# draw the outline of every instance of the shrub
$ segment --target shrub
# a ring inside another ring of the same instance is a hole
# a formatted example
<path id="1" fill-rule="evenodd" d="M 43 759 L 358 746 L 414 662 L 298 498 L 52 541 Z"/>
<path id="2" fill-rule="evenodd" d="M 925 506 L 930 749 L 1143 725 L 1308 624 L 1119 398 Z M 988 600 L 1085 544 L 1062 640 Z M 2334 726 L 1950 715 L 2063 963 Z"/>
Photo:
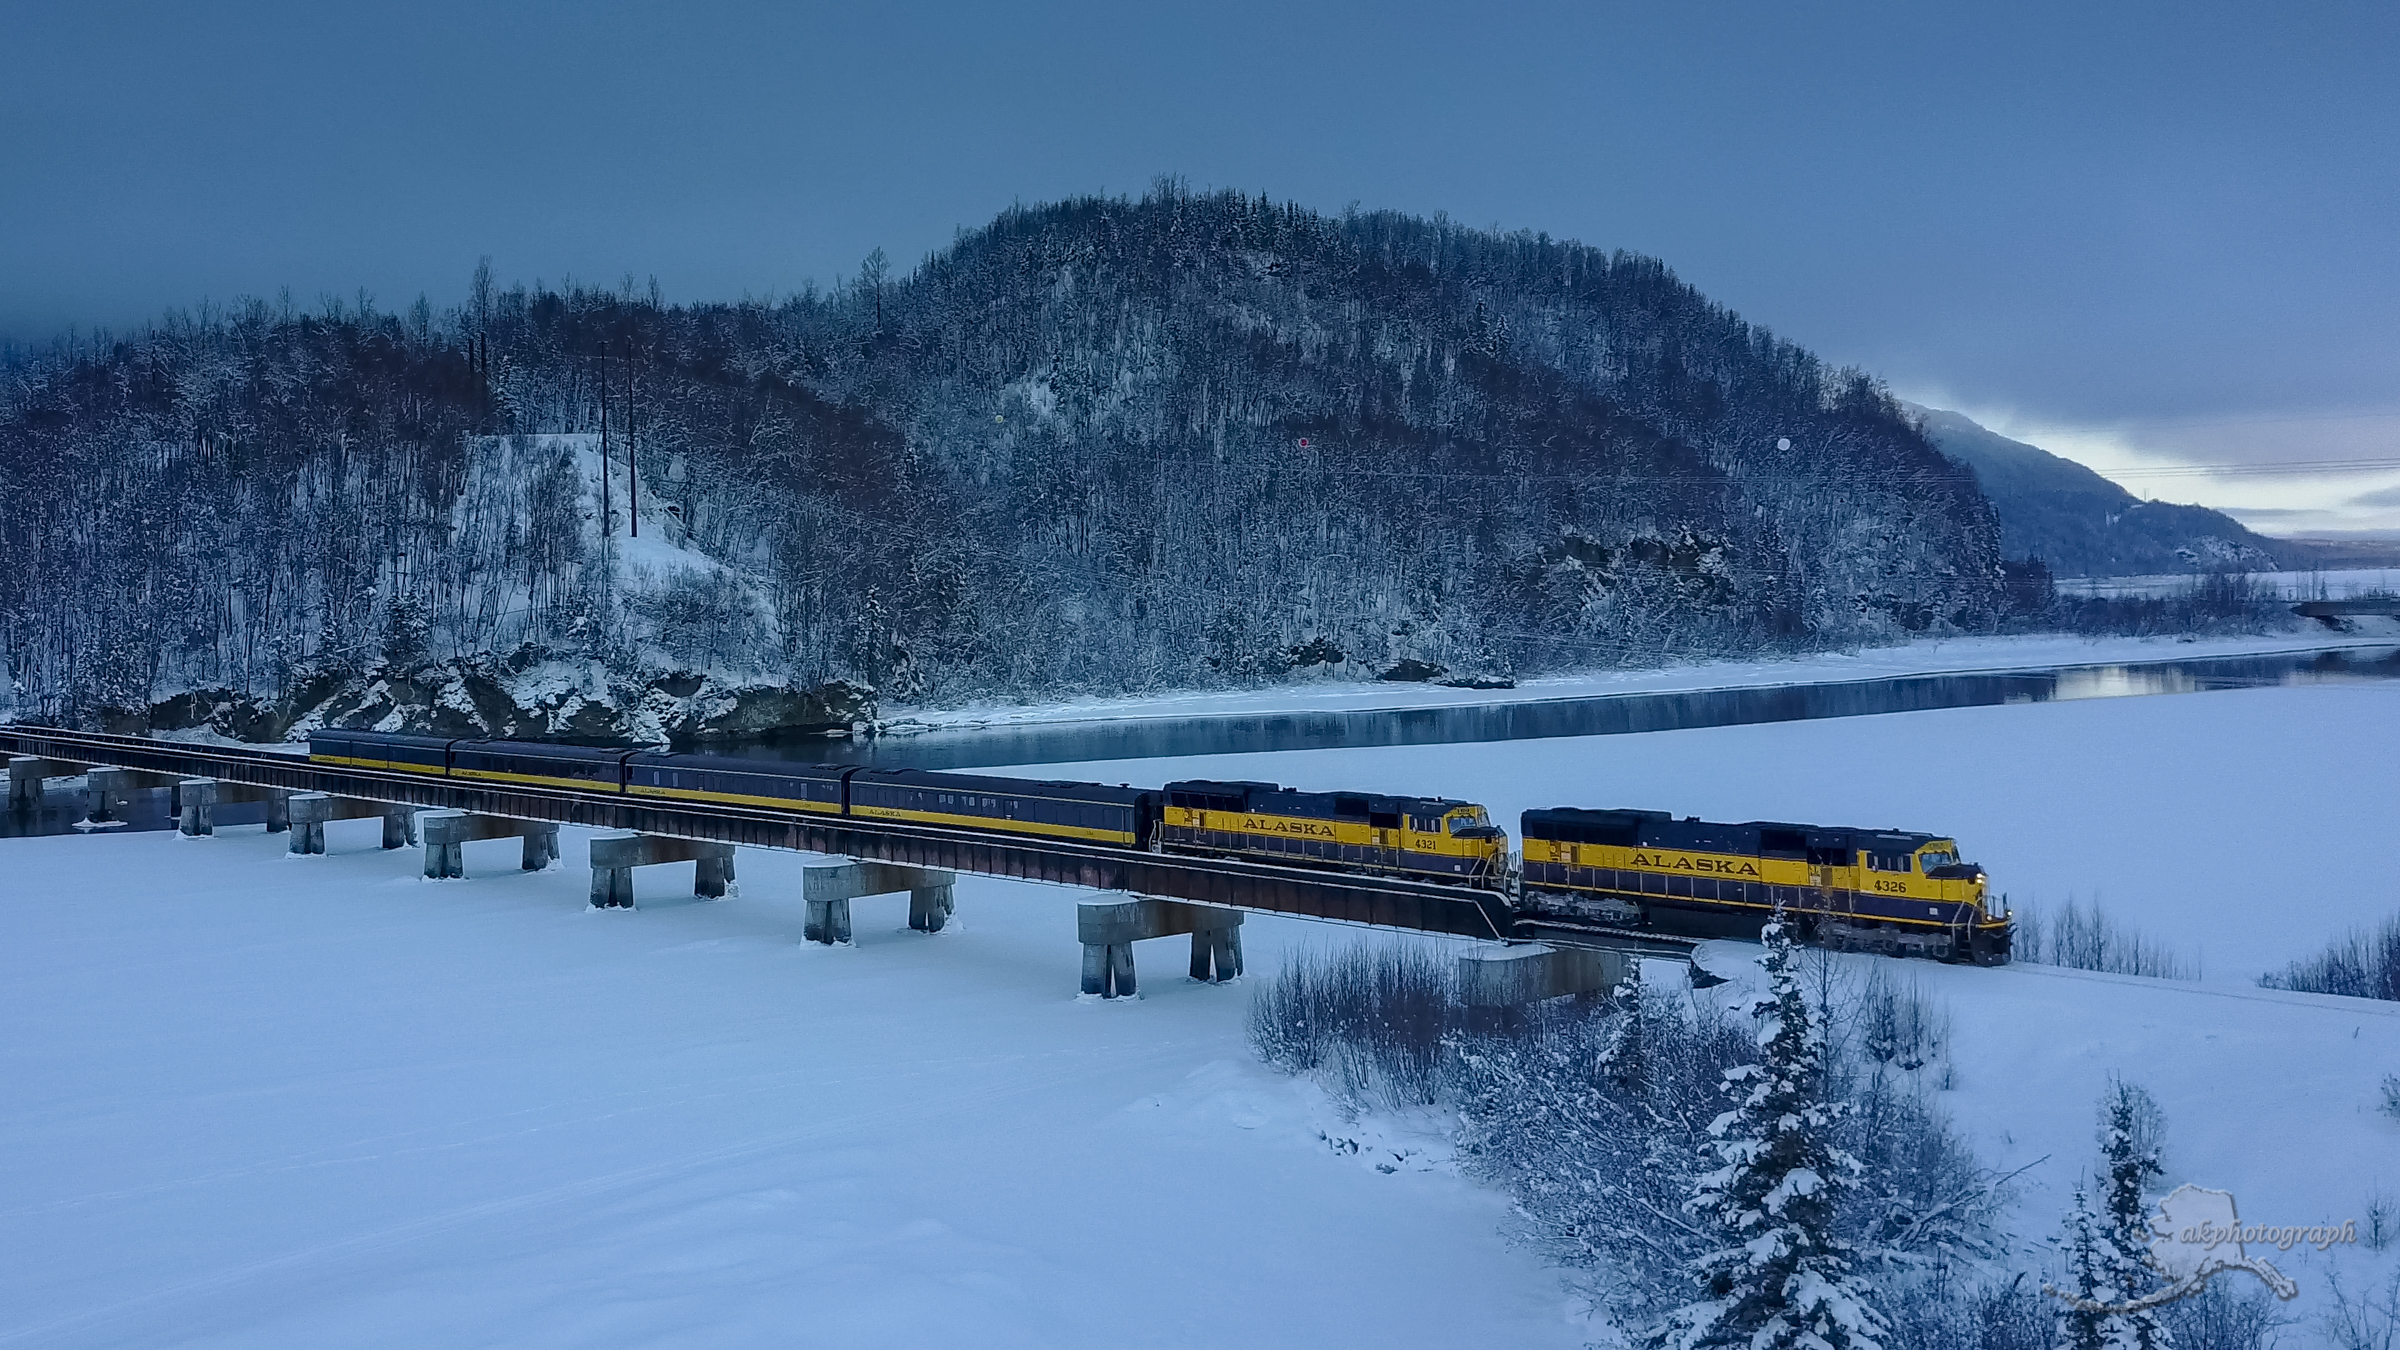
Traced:
<path id="1" fill-rule="evenodd" d="M 2197 979 L 2198 967 L 2164 944 L 2145 939 L 2133 926 L 2111 919 L 2095 903 L 2087 909 L 2071 898 L 2054 918 L 2029 905 L 2016 909 L 2014 953 L 2018 959 L 2075 969 L 2167 979 Z"/>
<path id="2" fill-rule="evenodd" d="M 1362 943 L 1334 953 L 1301 952 L 1255 995 L 1248 1012 L 1248 1034 L 1263 1060 L 1288 1072 L 1318 1074 L 1338 1097 L 1354 1107 L 1421 1105 L 1437 1100 L 1445 1040 L 1463 1025 L 1464 1010 L 1457 999 L 1453 972 L 1436 951 L 1415 943 Z"/>
<path id="3" fill-rule="evenodd" d="M 2260 977 L 2261 986 L 2304 992 L 2400 1001 L 2400 915 L 2393 915 L 2372 930 L 2357 928 L 2333 941 L 2323 953 Z"/>
<path id="4" fill-rule="evenodd" d="M 1704 1159 L 1711 1124 L 1726 1108 L 1725 1072 L 1758 1057 L 1750 1019 L 1729 1015 L 1708 999 L 1674 998 L 1631 982 L 1608 1001 L 1560 999 L 1534 1005 L 1495 1030 L 1478 1028 L 1458 1002 L 1451 967 L 1440 950 L 1413 944 L 1367 943 L 1334 953 L 1306 953 L 1253 993 L 1248 1032 L 1263 1059 L 1289 1072 L 1313 1074 L 1350 1107 L 1440 1104 L 1457 1111 L 1460 1168 L 1509 1192 L 1525 1234 L 1563 1261 L 1604 1272 L 1591 1288 L 1632 1326 L 1689 1292 L 1677 1275 L 1710 1239 L 1682 1208 Z M 1830 1008 L 1829 1024 L 1848 1029 L 1827 1057 L 1826 1095 L 1844 1104 L 1835 1142 L 1864 1165 L 1864 1180 L 1836 1221 L 1879 1280 L 1910 1285 L 1952 1259 L 1985 1253 L 1999 1190 L 1939 1109 L 1933 1094 L 1946 1060 L 1949 1019 L 1912 984 L 1878 968 L 1859 986 L 1823 979 L 1811 995 Z"/>

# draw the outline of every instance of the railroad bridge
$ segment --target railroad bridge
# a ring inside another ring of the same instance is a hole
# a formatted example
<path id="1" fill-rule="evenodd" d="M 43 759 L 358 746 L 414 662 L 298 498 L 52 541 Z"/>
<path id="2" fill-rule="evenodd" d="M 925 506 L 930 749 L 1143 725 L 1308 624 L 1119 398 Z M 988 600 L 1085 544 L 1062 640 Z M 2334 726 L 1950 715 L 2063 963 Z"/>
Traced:
<path id="1" fill-rule="evenodd" d="M 17 725 L 0 725 L 0 746 L 10 750 L 11 802 L 38 795 L 42 778 L 109 771 L 93 782 L 94 818 L 105 820 L 115 793 L 131 787 L 174 787 L 185 832 L 205 832 L 211 802 L 269 796 L 269 829 L 287 814 L 295 852 L 321 852 L 324 820 L 381 815 L 386 848 L 415 842 L 415 820 L 425 820 L 427 876 L 457 876 L 457 848 L 467 839 L 522 836 L 528 868 L 556 857 L 556 826 L 569 824 L 628 833 L 593 840 L 594 905 L 631 904 L 630 867 L 692 859 L 699 893 L 723 894 L 735 846 L 843 856 L 853 861 L 810 873 L 807 937 L 821 941 L 848 940 L 848 898 L 908 889 L 912 896 L 911 926 L 937 931 L 948 911 L 948 877 L 959 873 L 1039 881 L 1111 893 L 1081 906 L 1085 992 L 1107 996 L 1135 989 L 1129 944 L 1141 938 L 1192 934 L 1194 976 L 1223 979 L 1239 972 L 1239 917 L 1253 911 L 1494 942 L 1459 962 L 1469 1001 L 1502 1005 L 1607 986 L 1639 955 L 1688 957 L 1691 939 L 1527 919 L 1492 891 L 1398 878 L 1295 868 L 1251 860 L 1143 852 L 1053 839 L 1017 838 L 852 817 L 817 817 L 716 803 L 688 803 L 603 792 L 430 777 L 325 765 L 287 753 Z"/>
<path id="2" fill-rule="evenodd" d="M 2400 618 L 2400 598 L 2354 598 L 2356 599 L 2306 601 L 2293 605 L 2293 612 L 2300 617 L 2316 619 L 2330 628 L 2341 629 L 2343 619 L 2372 616 Z"/>

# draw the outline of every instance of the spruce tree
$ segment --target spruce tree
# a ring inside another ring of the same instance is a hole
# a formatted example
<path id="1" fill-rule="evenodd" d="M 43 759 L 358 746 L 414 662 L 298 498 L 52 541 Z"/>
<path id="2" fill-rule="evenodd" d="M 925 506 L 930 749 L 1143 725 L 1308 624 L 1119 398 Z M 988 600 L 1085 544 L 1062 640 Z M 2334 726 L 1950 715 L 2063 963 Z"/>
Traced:
<path id="1" fill-rule="evenodd" d="M 1736 1345 L 1758 1350 L 1878 1350 L 1888 1324 L 1873 1304 L 1873 1289 L 1852 1270 L 1852 1252 L 1834 1231 L 1841 1195 L 1856 1184 L 1860 1164 L 1833 1144 L 1834 1129 L 1844 1110 L 1825 1098 L 1824 1030 L 1801 985 L 1789 934 L 1779 916 L 1763 930 L 1770 990 L 1754 1008 L 1762 1061 L 1726 1071 L 1725 1088 L 1739 1103 L 1709 1127 L 1718 1168 L 1701 1176 L 1685 1209 L 1714 1223 L 1722 1243 L 1692 1264 L 1702 1297 L 1671 1314 L 1658 1341 L 1677 1350 Z"/>
<path id="2" fill-rule="evenodd" d="M 1610 1031 L 1608 1040 L 1598 1059 L 1598 1069 L 1619 1092 L 1630 1099 L 1645 1095 L 1650 1069 L 1647 1025 L 1644 1019 L 1638 966 L 1635 973 L 1619 983 L 1613 994 L 1619 1015 Z"/>
<path id="3" fill-rule="evenodd" d="M 423 663 L 428 655 L 429 609 L 422 599 L 408 592 L 394 596 L 387 610 L 382 638 L 383 657 L 387 669 L 395 674 L 405 673 Z"/>
<path id="4" fill-rule="evenodd" d="M 2174 1341 L 2156 1308 L 2181 1294 L 2149 1262 L 2148 1197 L 2154 1183 L 2163 1176 L 2157 1145 L 2162 1119 L 2153 1099 L 2138 1085 L 2113 1081 L 2101 1100 L 2099 1139 L 2103 1161 L 2099 1207 L 2095 1210 L 2088 1192 L 2079 1186 L 2067 1224 L 2066 1243 L 2072 1286 L 2065 1290 L 2051 1289 L 2070 1307 L 2065 1322 L 2069 1350 L 2169 1350 Z"/>
<path id="5" fill-rule="evenodd" d="M 2087 1189 L 2078 1184 L 2065 1226 L 2064 1245 L 2069 1265 L 2072 1296 L 2065 1319 L 2066 1350 L 2104 1350 L 2111 1344 L 2105 1323 L 2108 1317 L 2099 1309 L 2113 1298 L 2115 1292 L 2109 1283 L 2104 1224 L 2094 1210 Z"/>

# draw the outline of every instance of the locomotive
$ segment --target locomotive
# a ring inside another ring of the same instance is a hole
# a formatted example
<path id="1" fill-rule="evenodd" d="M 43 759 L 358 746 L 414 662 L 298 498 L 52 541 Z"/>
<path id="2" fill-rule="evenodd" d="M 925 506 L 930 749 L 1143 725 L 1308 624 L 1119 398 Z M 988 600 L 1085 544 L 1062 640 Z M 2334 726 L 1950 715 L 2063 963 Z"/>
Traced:
<path id="1" fill-rule="evenodd" d="M 1775 822 L 1717 823 L 1655 811 L 1559 808 L 1524 812 L 1520 900 L 1544 915 L 1700 935 L 1752 936 L 1777 909 L 1796 919 L 1803 938 L 1831 948 L 2002 964 L 2008 959 L 2013 926 L 2005 913 L 1993 913 L 1984 869 L 1962 860 L 1955 840 L 1921 833 L 1830 828 Z"/>
<path id="2" fill-rule="evenodd" d="M 463 739 L 327 729 L 311 735 L 310 760 L 343 767 L 915 824 L 1169 853 L 1244 857 L 1285 864 L 1440 882 L 1498 892 L 1516 915 L 1550 926 L 1700 936 L 1754 936 L 1778 909 L 1795 920 L 1804 938 L 1831 948 L 2001 965 L 2009 959 L 2012 923 L 1991 904 L 1984 870 L 1961 860 L 1956 841 L 1935 835 L 1768 822 L 1720 823 L 1647 810 L 1532 809 L 1520 817 L 1521 858 L 1479 804 L 1450 798 L 1300 790 L 1258 781 L 1183 780 L 1152 788 L 903 769 L 879 769 L 497 739 Z"/>

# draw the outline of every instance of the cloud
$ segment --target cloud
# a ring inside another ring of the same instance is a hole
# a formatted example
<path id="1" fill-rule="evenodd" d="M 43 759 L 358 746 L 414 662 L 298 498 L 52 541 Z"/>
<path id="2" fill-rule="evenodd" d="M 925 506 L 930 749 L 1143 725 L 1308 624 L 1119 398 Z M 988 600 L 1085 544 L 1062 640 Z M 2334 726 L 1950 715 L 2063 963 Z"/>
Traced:
<path id="1" fill-rule="evenodd" d="M 2400 507 L 2400 484 L 2365 493 L 2350 499 L 2345 505 L 2352 507 L 2375 508 L 2387 508 Z"/>

